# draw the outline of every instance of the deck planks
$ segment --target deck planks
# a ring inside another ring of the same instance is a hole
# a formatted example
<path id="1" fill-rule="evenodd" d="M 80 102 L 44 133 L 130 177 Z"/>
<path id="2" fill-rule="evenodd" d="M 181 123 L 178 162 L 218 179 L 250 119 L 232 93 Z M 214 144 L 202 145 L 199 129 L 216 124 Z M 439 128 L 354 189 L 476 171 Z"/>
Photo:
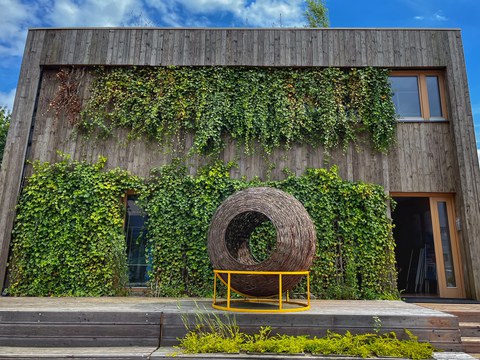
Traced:
<path id="1" fill-rule="evenodd" d="M 395 331 L 401 339 L 406 337 L 404 329 L 409 329 L 422 340 L 429 340 L 434 346 L 447 350 L 461 350 L 459 323 L 457 317 L 434 310 L 398 301 L 340 301 L 314 300 L 310 310 L 293 313 L 229 313 L 212 309 L 210 300 L 193 301 L 189 299 L 180 300 L 156 298 L 22 298 L 0 299 L 0 346 L 41 346 L 45 347 L 90 346 L 169 346 L 178 344 L 178 338 L 183 337 L 186 332 L 184 321 L 188 318 L 191 323 L 196 323 L 195 314 L 202 313 L 204 317 L 216 316 L 226 323 L 234 317 L 241 331 L 248 333 L 257 333 L 261 326 L 270 326 L 273 333 L 296 335 L 325 336 L 327 330 L 342 333 L 348 330 L 354 333 L 372 332 L 375 325 L 374 317 L 378 317 L 382 324 L 381 332 Z"/>

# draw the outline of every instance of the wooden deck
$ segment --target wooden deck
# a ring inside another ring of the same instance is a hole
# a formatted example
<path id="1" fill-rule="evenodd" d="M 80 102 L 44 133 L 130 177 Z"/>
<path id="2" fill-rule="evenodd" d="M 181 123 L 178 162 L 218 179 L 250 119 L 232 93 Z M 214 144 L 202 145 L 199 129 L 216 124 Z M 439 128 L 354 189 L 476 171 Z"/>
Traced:
<path id="1" fill-rule="evenodd" d="M 137 346 L 158 347 L 171 346 L 178 343 L 177 338 L 182 337 L 186 332 L 181 316 L 193 319 L 195 313 L 215 314 L 227 321 L 226 317 L 234 319 L 242 331 L 250 333 L 257 332 L 260 326 L 270 325 L 274 333 L 282 333 L 296 335 L 324 336 L 328 330 L 339 332 L 350 331 L 354 333 L 372 332 L 375 325 L 375 317 L 379 317 L 381 324 L 380 332 L 394 331 L 401 337 L 405 337 L 404 328 L 409 329 L 422 340 L 428 341 L 438 348 L 451 351 L 462 351 L 458 317 L 429 308 L 397 301 L 313 301 L 311 310 L 295 313 L 282 314 L 260 313 L 227 313 L 215 310 L 211 306 L 211 300 L 138 298 L 20 298 L 2 297 L 0 301 L 0 346 L 47 347 L 68 347 Z"/>

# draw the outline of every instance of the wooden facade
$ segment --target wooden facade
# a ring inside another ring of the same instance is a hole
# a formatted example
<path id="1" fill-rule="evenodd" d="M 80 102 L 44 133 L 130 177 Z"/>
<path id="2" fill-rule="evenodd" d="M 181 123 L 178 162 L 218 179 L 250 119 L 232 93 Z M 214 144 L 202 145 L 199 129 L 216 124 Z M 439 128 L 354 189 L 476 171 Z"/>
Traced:
<path id="1" fill-rule="evenodd" d="M 107 168 L 120 167 L 145 177 L 151 168 L 168 163 L 172 157 L 154 145 L 138 139 L 125 145 L 125 132 L 118 129 L 111 138 L 101 142 L 90 141 L 80 136 L 72 136 L 72 128 L 65 119 L 58 119 L 46 109 L 58 84 L 55 75 L 60 66 L 86 66 L 83 84 L 88 84 L 92 77 L 89 68 L 97 65 L 120 66 L 132 65 L 143 66 L 188 66 L 351 67 L 373 66 L 398 70 L 440 70 L 445 78 L 446 121 L 398 122 L 396 144 L 387 156 L 373 151 L 367 143 L 343 151 L 339 149 L 326 156 L 323 149 L 297 145 L 288 151 L 277 150 L 266 160 L 263 156 L 238 154 L 235 144 L 230 142 L 220 156 L 225 162 L 239 157 L 239 168 L 234 170 L 233 176 L 267 177 L 269 161 L 277 165 L 268 175 L 277 180 L 283 176 L 281 170 L 286 167 L 301 175 L 306 168 L 337 165 L 344 179 L 377 183 L 391 193 L 454 194 L 456 218 L 467 296 L 480 299 L 480 176 L 460 30 L 398 29 L 193 29 L 90 28 L 86 29 L 34 29 L 29 31 L 0 178 L 0 201 L 3 210 L 0 216 L 0 283 L 4 282 L 15 209 L 23 179 L 30 169 L 24 166 L 26 160 L 58 161 L 57 149 L 77 159 L 96 160 L 100 154 L 108 158 Z M 203 160 L 194 158 L 192 171 Z M 185 146 L 191 145 L 191 138 L 187 137 Z"/>

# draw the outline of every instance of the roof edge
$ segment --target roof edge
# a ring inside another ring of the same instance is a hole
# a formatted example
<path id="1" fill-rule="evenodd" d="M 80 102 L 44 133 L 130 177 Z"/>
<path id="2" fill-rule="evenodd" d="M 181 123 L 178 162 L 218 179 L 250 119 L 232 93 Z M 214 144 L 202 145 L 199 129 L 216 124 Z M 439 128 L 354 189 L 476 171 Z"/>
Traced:
<path id="1" fill-rule="evenodd" d="M 282 31 L 299 30 L 303 30 L 316 31 L 321 30 L 325 31 L 344 30 L 375 30 L 379 31 L 386 30 L 421 31 L 461 31 L 461 28 L 404 28 L 400 27 L 370 28 L 369 27 L 351 28 L 341 27 L 335 28 L 331 27 L 327 28 L 311 28 L 307 27 L 289 28 L 243 28 L 213 27 L 41 27 L 37 28 L 29 28 L 28 31 L 61 30 L 176 30 L 249 30 L 260 30 L 265 31 L 278 30 Z"/>

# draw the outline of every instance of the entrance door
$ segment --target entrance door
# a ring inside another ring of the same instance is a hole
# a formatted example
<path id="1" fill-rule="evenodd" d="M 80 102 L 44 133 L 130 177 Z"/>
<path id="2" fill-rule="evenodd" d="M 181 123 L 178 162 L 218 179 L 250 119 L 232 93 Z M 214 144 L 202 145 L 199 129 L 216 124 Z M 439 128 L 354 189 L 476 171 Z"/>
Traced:
<path id="1" fill-rule="evenodd" d="M 409 194 L 398 193 L 392 195 L 398 204 L 392 214 L 392 218 L 395 225 L 394 236 L 396 243 L 396 257 L 399 275 L 398 280 L 399 290 L 403 291 L 405 295 L 426 296 L 435 296 L 455 298 L 461 298 L 465 296 L 463 285 L 463 278 L 460 263 L 459 248 L 455 226 L 453 200 L 453 196 L 434 196 L 438 194 Z"/>
<path id="2" fill-rule="evenodd" d="M 454 213 L 452 199 L 448 197 L 431 197 L 430 202 L 435 250 L 435 256 L 437 260 L 437 272 L 439 293 L 440 297 L 460 298 L 465 296 L 463 284 L 463 278 L 460 263 L 460 258 L 458 242 L 455 229 Z"/>

